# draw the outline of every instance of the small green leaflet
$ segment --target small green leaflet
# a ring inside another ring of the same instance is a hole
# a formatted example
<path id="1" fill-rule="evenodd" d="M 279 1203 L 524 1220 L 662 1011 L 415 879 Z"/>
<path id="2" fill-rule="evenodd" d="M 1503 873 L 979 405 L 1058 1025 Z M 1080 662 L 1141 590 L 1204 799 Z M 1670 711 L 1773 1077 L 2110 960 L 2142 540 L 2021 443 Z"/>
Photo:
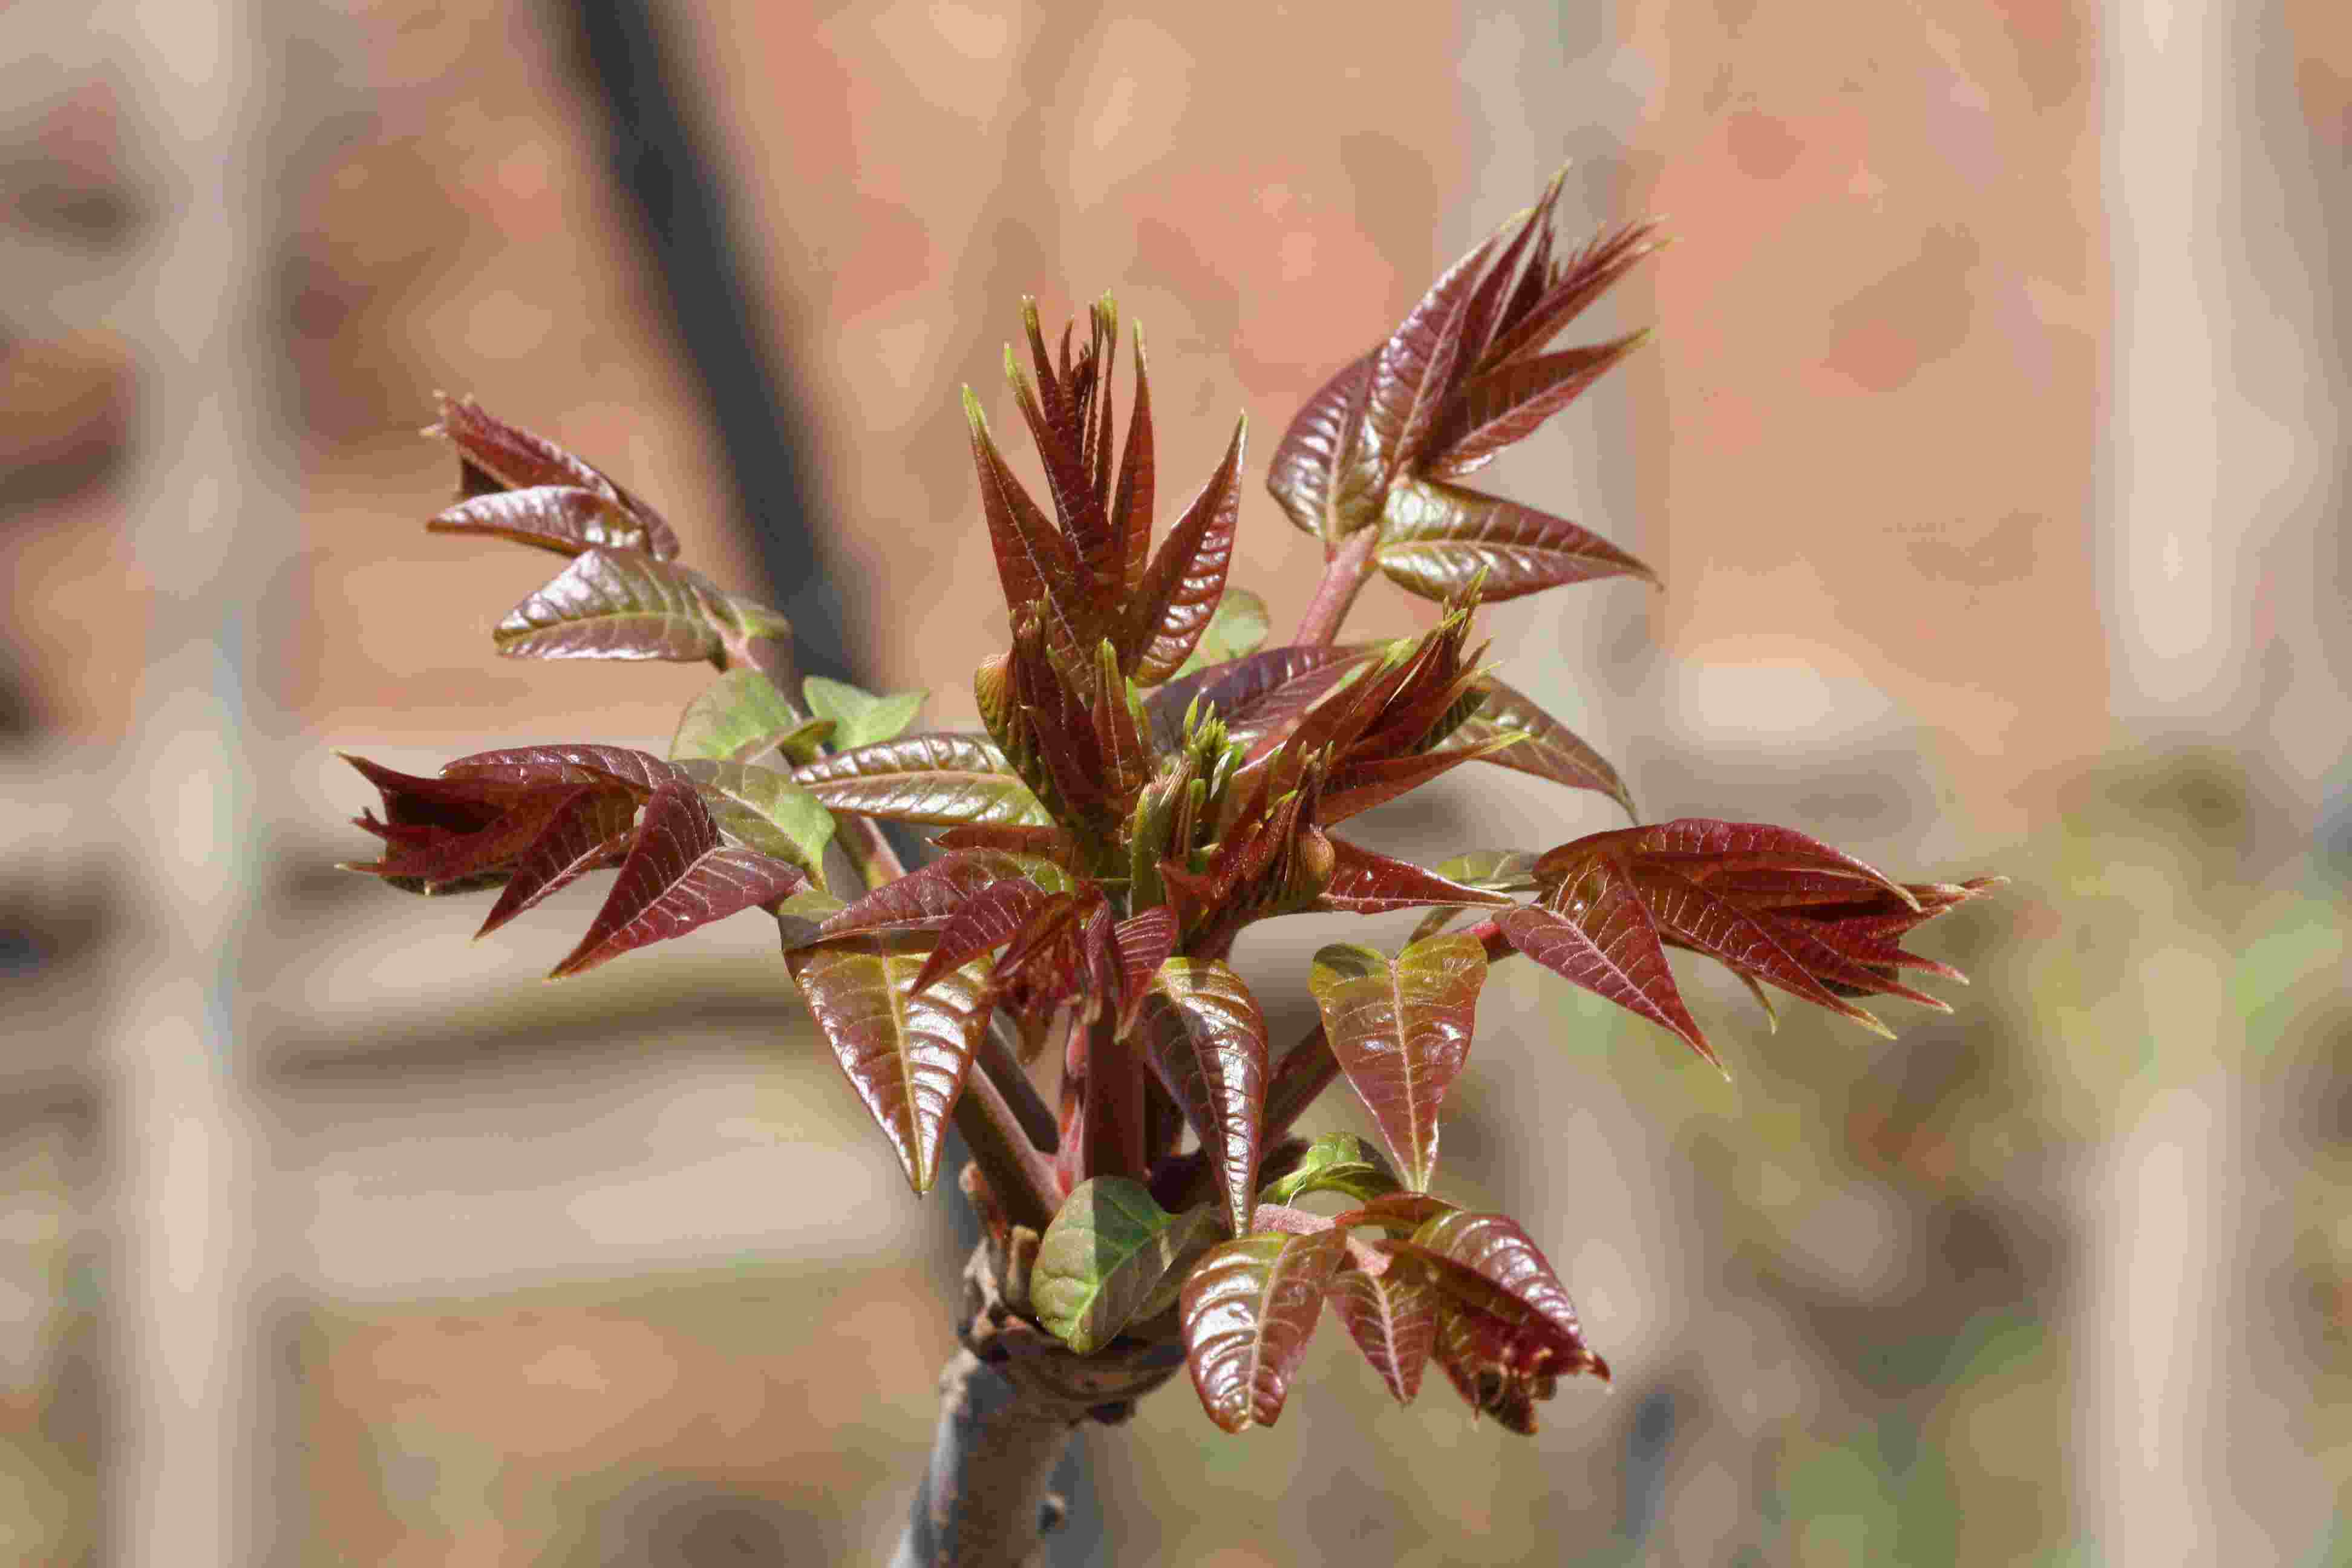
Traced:
<path id="1" fill-rule="evenodd" d="M 1240 658 L 1256 650 L 1264 643 L 1270 627 L 1270 616 L 1263 598 L 1249 590 L 1228 586 L 1193 651 L 1170 679 L 1181 679 L 1204 668 Z"/>
<path id="2" fill-rule="evenodd" d="M 1079 1354 L 1088 1354 L 1111 1342 L 1150 1305 L 1162 1310 L 1174 1300 L 1175 1289 L 1164 1288 L 1172 1273 L 1180 1289 L 1182 1268 L 1222 1235 L 1217 1210 L 1206 1205 L 1173 1217 L 1162 1211 L 1141 1184 L 1118 1177 L 1097 1177 L 1075 1187 L 1042 1238 L 1031 1277 L 1031 1300 L 1040 1323 Z"/>
<path id="3" fill-rule="evenodd" d="M 693 757 L 677 764 L 693 782 L 724 838 L 790 861 L 821 878 L 824 849 L 835 832 L 832 815 L 814 795 L 782 773 L 754 764 Z"/>
<path id="4" fill-rule="evenodd" d="M 1387 1160 L 1368 1141 L 1350 1133 L 1329 1133 L 1317 1140 L 1306 1152 L 1297 1168 L 1265 1188 L 1260 1194 L 1260 1203 L 1288 1206 L 1298 1198 L 1315 1193 L 1336 1192 L 1362 1204 L 1402 1189 Z"/>
<path id="5" fill-rule="evenodd" d="M 765 673 L 751 668 L 737 668 L 721 676 L 691 702 L 684 711 L 669 752 L 670 759 L 704 758 L 748 763 L 803 727 L 807 721 Z"/>
<path id="6" fill-rule="evenodd" d="M 891 739 L 904 731 L 911 723 L 929 692 L 922 690 L 900 692 L 877 697 L 853 685 L 812 676 L 803 682 L 803 693 L 812 713 L 835 723 L 832 742 L 838 751 L 848 751 Z"/>

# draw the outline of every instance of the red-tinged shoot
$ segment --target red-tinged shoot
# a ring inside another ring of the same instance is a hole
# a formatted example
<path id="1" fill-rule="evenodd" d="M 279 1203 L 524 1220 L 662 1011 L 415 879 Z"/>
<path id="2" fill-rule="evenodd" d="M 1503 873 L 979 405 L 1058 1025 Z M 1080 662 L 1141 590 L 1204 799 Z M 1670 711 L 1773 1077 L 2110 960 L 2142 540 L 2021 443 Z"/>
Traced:
<path id="1" fill-rule="evenodd" d="M 1910 931 L 1996 884 L 1905 884 L 1792 828 L 1696 818 L 1602 831 L 1554 847 L 1471 847 L 1434 867 L 1395 858 L 1334 829 L 1475 762 L 1634 805 L 1612 764 L 1486 666 L 1475 626 L 1482 605 L 1579 582 L 1654 576 L 1633 556 L 1567 520 L 1466 488 L 1460 481 L 1582 395 L 1643 335 L 1557 348 L 1553 341 L 1655 247 L 1645 224 L 1565 250 L 1556 241 L 1557 182 L 1532 209 L 1449 269 L 1397 329 L 1339 371 L 1289 425 L 1270 468 L 1274 499 L 1323 548 L 1312 610 L 1291 642 L 1266 647 L 1264 602 L 1230 585 L 1245 432 L 1238 421 L 1216 467 L 1164 521 L 1141 331 L 1124 423 L 1116 404 L 1119 317 L 1107 298 L 1050 346 L 1033 301 L 1022 309 L 1027 365 L 1007 353 L 1009 390 L 1043 474 L 1033 494 L 966 391 L 979 500 L 1012 632 L 975 673 L 976 727 L 904 733 L 921 700 L 793 679 L 782 617 L 677 563 L 678 540 L 659 515 L 592 465 L 459 399 L 444 399 L 438 433 L 457 448 L 460 495 L 428 527 L 517 542 L 568 559 L 495 633 L 508 657 L 709 661 L 724 673 L 682 720 L 669 756 L 588 743 L 479 753 L 418 778 L 352 759 L 382 795 L 381 858 L 352 868 L 428 895 L 499 889 L 487 931 L 592 872 L 616 876 L 559 977 L 758 906 L 780 922 L 789 973 L 827 1047 L 920 1192 L 934 1184 L 948 1123 L 960 1124 L 978 1163 L 964 1177 L 1044 1327 L 1081 1356 L 1123 1342 L 1181 1340 L 1204 1409 L 1228 1431 L 1274 1423 L 1325 1303 L 1394 1396 L 1412 1400 L 1432 1361 L 1475 1410 L 1524 1433 L 1563 1377 L 1608 1374 L 1536 1240 L 1506 1215 L 1467 1213 L 1436 1194 L 1447 1095 L 1471 1061 L 1486 966 L 1517 952 L 1715 1056 L 1666 960 L 1677 947 L 1883 1033 L 1871 997 L 1941 1005 L 1902 974 L 1958 975 L 1901 947 Z M 1322 1026 L 1283 1053 L 1229 954 L 1250 925 L 1298 911 L 1433 911 L 1402 949 L 1327 946 L 1307 977 Z M 1429 631 L 1387 644 L 1339 640 L 1349 604 L 1375 574 L 1443 606 Z M 1286 1137 L 1307 1103 L 1344 1078 L 1379 1139 Z M 903 871 L 876 824 L 927 829 L 939 853 Z M 1021 1066 L 1044 1058 L 1061 1072 L 1058 1094 L 1040 1098 Z M 838 842 L 858 884 L 827 888 L 824 854 Z"/>

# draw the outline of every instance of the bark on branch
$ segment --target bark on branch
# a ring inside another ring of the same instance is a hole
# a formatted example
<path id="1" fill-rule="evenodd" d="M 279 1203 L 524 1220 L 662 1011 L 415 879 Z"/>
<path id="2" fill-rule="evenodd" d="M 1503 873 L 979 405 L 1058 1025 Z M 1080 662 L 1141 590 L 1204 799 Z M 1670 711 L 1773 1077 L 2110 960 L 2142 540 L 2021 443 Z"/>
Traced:
<path id="1" fill-rule="evenodd" d="M 958 1329 L 962 1346 L 940 1374 L 941 1407 L 933 1449 L 891 1568 L 1043 1568 L 1043 1534 L 1061 1522 L 1062 1504 L 1047 1491 L 1053 1470 L 1080 1425 L 1089 1419 L 1113 1426 L 1129 1419 L 1139 1400 L 1169 1380 L 1183 1363 L 1182 1345 L 1171 1336 L 1123 1337 L 1091 1357 L 1076 1355 L 1008 1303 L 1004 1277 L 1016 1275 L 1010 1295 L 1025 1300 L 1025 1261 L 1011 1264 L 997 1244 L 984 1238 L 967 1265 Z"/>

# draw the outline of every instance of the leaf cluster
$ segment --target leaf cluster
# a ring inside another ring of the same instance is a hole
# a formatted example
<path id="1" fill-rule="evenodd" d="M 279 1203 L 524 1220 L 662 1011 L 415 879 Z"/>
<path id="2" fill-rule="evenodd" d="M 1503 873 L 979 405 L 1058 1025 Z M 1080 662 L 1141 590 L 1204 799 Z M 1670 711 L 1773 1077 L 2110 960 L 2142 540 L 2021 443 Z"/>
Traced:
<path id="1" fill-rule="evenodd" d="M 1049 344 L 1034 301 L 1024 302 L 1026 363 L 1007 350 L 1006 376 L 1045 481 L 1033 495 L 966 390 L 972 458 L 1011 637 L 974 674 L 979 729 L 908 731 L 923 699 L 793 679 L 783 618 L 678 564 L 677 536 L 649 508 L 583 460 L 455 399 L 437 427 L 458 451 L 460 497 L 430 528 L 500 537 L 571 558 L 496 631 L 508 657 L 709 660 L 722 673 L 683 715 L 669 756 L 585 744 L 483 752 L 416 778 L 353 759 L 383 795 L 382 858 L 357 868 L 426 894 L 498 888 L 488 931 L 591 870 L 618 875 L 560 977 L 757 905 L 779 920 L 788 972 L 827 1046 L 920 1192 L 935 1184 L 947 1124 L 962 1125 L 979 1162 L 964 1182 L 1021 1270 L 1011 1293 L 1079 1355 L 1127 1336 L 1181 1337 L 1205 1410 L 1228 1431 L 1273 1422 L 1325 1302 L 1394 1395 L 1410 1401 L 1433 1359 L 1473 1408 L 1524 1433 L 1563 1375 L 1605 1375 L 1549 1263 L 1519 1225 L 1434 1196 L 1446 1095 L 1467 1064 L 1488 966 L 1517 953 L 1670 1031 L 1714 1061 L 1664 956 L 1676 947 L 1878 1030 L 1867 996 L 1940 1005 L 1900 976 L 1954 972 L 1903 951 L 1906 932 L 1990 885 L 1905 884 L 1792 828 L 1693 817 L 1415 865 L 1338 831 L 1357 816 L 1479 762 L 1635 806 L 1615 769 L 1486 664 L 1475 630 L 1482 604 L 1614 575 L 1654 580 L 1639 561 L 1569 521 L 1465 488 L 1459 481 L 1572 402 L 1643 337 L 1554 350 L 1554 338 L 1654 247 L 1644 225 L 1564 250 L 1554 237 L 1559 184 L 1447 272 L 1393 331 L 1332 377 L 1287 427 L 1270 468 L 1274 499 L 1323 549 L 1316 606 L 1294 640 L 1270 647 L 1264 601 L 1230 585 L 1246 424 L 1182 506 L 1162 508 L 1144 339 L 1137 329 L 1125 422 L 1114 398 L 1121 322 L 1108 298 Z M 1263 1010 L 1229 960 L 1246 927 L 1304 910 L 1373 913 L 1430 911 L 1402 950 L 1328 945 L 1306 976 L 1322 1025 L 1277 1058 Z M 1389 643 L 1339 640 L 1347 605 L 1375 574 L 1442 606 L 1429 631 Z M 1344 1079 L 1379 1138 L 1287 1139 L 1300 1111 Z M 936 858 L 902 870 L 875 825 L 930 829 Z M 856 882 L 828 886 L 826 847 L 838 843 Z"/>

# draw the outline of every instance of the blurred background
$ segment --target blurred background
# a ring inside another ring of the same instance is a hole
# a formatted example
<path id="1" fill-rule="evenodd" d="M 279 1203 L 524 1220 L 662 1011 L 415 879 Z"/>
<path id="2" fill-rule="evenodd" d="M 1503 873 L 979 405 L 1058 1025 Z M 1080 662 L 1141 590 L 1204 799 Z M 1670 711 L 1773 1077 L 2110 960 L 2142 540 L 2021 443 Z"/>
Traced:
<path id="1" fill-rule="evenodd" d="M 1400 1410 L 1328 1328 L 1277 1429 L 1221 1438 L 1180 1384 L 1121 1430 L 1090 1432 L 1065 1563 L 2352 1564 L 2352 1004 L 2347 997 L 2347 500 L 2352 500 L 2352 12 L 2336 0 L 1948 0 L 1837 10 L 1773 0 L 1364 7 L 359 0 L 17 0 L 0 13 L 0 1560 L 44 1564 L 700 1564 L 878 1561 L 895 1537 L 931 1428 L 961 1200 L 917 1201 L 803 1020 L 756 915 L 552 989 L 541 984 L 601 889 L 471 944 L 472 918 L 337 872 L 369 794 L 333 747 L 416 768 L 489 744 L 581 738 L 659 749 L 707 670 L 501 663 L 486 634 L 550 561 L 421 531 L 453 488 L 446 451 L 418 436 L 442 387 L 568 444 L 662 507 L 703 569 L 788 605 L 813 668 L 933 692 L 931 722 L 968 720 L 970 668 L 1003 638 L 954 393 L 969 381 L 1007 423 L 997 358 L 1027 291 L 1054 317 L 1107 288 L 1150 331 L 1163 466 L 1189 493 L 1245 409 L 1253 472 L 1235 577 L 1295 618 L 1318 563 L 1262 493 L 1264 461 L 1297 405 L 1565 161 L 1571 233 L 1656 213 L 1677 237 L 1580 334 L 1654 321 L 1654 343 L 1495 472 L 1500 489 L 1595 527 L 1658 567 L 1666 591 L 1600 584 L 1493 611 L 1496 656 L 1625 771 L 1648 818 L 1702 813 L 1798 826 L 1916 879 L 2014 878 L 1917 942 L 1977 981 L 1888 1042 L 1790 1007 L 1771 1037 L 1745 997 L 1694 967 L 1685 979 L 1734 1078 L 1523 964 L 1496 972 L 1446 1150 L 1457 1195 L 1510 1208 L 1552 1254 L 1618 1383 L 1563 1388 L 1531 1442 L 1477 1426 L 1443 1385 Z M 1492 769 L 1387 820 L 1391 848 L 1540 847 L 1613 824 L 1605 807 Z M 1306 955 L 1341 930 L 1299 920 L 1244 949 L 1289 1039 Z M 1424 608 L 1375 585 L 1360 626 L 1410 631 Z"/>

